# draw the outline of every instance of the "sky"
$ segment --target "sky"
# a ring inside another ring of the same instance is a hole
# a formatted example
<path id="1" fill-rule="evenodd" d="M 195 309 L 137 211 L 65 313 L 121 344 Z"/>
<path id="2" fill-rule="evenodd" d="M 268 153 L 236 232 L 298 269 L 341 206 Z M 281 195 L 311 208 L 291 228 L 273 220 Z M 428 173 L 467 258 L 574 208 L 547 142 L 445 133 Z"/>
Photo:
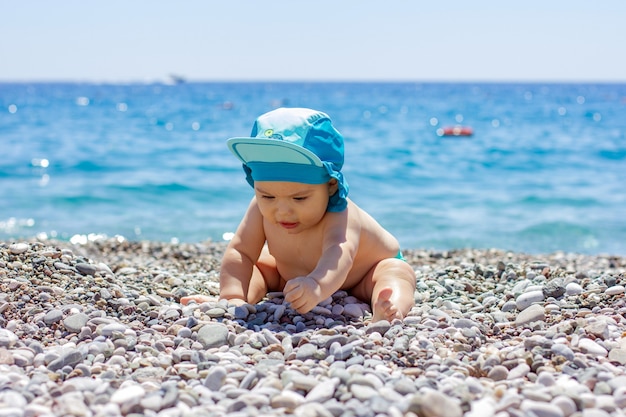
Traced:
<path id="1" fill-rule="evenodd" d="M 626 82 L 626 0 L 533 0 L 517 1 L 495 0 L 321 0 L 311 1 L 289 0 L 110 0 L 97 2 L 80 0 L 0 0 L 0 81 L 152 82 L 166 80 L 173 74 L 193 81 L 494 81 Z"/>

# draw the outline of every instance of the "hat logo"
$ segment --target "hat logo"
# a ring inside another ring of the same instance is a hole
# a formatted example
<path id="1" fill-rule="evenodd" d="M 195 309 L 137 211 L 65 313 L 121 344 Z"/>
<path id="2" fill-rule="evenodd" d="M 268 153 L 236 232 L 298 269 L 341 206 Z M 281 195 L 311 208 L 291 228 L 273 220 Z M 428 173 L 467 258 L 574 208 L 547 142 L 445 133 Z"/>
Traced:
<path id="1" fill-rule="evenodd" d="M 274 139 L 283 140 L 283 136 L 281 134 L 277 133 L 275 133 L 273 129 L 266 129 L 263 133 L 263 134 L 266 138 L 270 138 Z"/>

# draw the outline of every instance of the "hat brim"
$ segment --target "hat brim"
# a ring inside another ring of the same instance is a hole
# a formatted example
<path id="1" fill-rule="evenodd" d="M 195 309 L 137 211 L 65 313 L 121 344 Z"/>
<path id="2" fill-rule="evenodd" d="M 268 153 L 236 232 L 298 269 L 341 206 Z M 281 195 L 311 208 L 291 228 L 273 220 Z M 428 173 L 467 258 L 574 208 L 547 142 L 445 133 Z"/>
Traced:
<path id="1" fill-rule="evenodd" d="M 276 139 L 250 138 L 231 138 L 227 140 L 227 144 L 232 153 L 245 164 L 257 162 L 270 163 L 286 163 L 313 166 L 322 167 L 324 166 L 319 157 L 307 149 L 295 144 Z"/>

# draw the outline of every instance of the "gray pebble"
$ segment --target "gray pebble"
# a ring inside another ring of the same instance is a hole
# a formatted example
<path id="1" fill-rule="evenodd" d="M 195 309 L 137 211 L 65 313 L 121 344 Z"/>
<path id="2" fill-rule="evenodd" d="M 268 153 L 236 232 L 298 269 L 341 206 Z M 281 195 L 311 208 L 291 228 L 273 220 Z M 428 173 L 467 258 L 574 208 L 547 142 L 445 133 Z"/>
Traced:
<path id="1" fill-rule="evenodd" d="M 528 307 L 519 313 L 514 323 L 518 326 L 523 326 L 536 321 L 545 321 L 545 309 L 542 305 L 538 304 L 533 304 Z"/>
<path id="2" fill-rule="evenodd" d="M 59 357 L 50 362 L 47 367 L 51 371 L 56 371 L 66 366 L 73 366 L 79 363 L 83 360 L 83 353 L 78 350 L 74 349 L 64 353 Z"/>
<path id="3" fill-rule="evenodd" d="M 562 409 L 557 406 L 553 404 L 528 400 L 527 399 L 522 401 L 520 408 L 523 411 L 537 417 L 563 417 L 564 415 Z"/>
<path id="4" fill-rule="evenodd" d="M 350 391 L 354 397 L 361 401 L 365 401 L 369 400 L 378 395 L 378 391 L 373 388 L 369 386 L 358 384 L 351 384 L 350 387 Z"/>
<path id="5" fill-rule="evenodd" d="M 296 358 L 303 361 L 308 359 L 312 359 L 314 358 L 316 353 L 317 353 L 317 347 L 314 345 L 310 343 L 306 343 L 298 348 L 296 352 Z"/>
<path id="6" fill-rule="evenodd" d="M 567 345 L 558 343 L 560 344 L 553 344 L 550 349 L 555 355 L 559 355 L 564 357 L 568 360 L 570 361 L 574 359 L 574 354 L 573 350 Z"/>
<path id="7" fill-rule="evenodd" d="M 339 378 L 332 378 L 314 386 L 309 392 L 304 399 L 308 402 L 313 402 L 322 403 L 326 401 L 331 399 L 335 393 L 336 388 L 340 382 Z"/>
<path id="8" fill-rule="evenodd" d="M 229 333 L 228 329 L 225 325 L 216 323 L 211 323 L 203 326 L 198 330 L 197 335 L 198 341 L 202 344 L 205 349 L 223 346 L 228 345 L 228 341 Z"/>
<path id="9" fill-rule="evenodd" d="M 428 391 L 424 394 L 414 394 L 410 401 L 408 410 L 416 414 L 421 417 L 439 417 L 443 416 L 450 417 L 461 417 L 463 414 L 460 404 L 452 398 L 436 391 Z"/>
<path id="10" fill-rule="evenodd" d="M 219 391 L 223 384 L 227 375 L 227 371 L 224 367 L 220 366 L 216 366 L 211 369 L 209 373 L 205 379 L 203 385 L 209 389 L 213 391 Z"/>
<path id="11" fill-rule="evenodd" d="M 74 266 L 78 271 L 80 273 L 83 275 L 95 275 L 98 269 L 97 266 L 91 264 L 83 263 L 78 263 Z"/>
<path id="12" fill-rule="evenodd" d="M 509 371 L 506 367 L 501 365 L 497 365 L 492 368 L 488 373 L 487 377 L 495 381 L 499 381 L 508 379 Z"/>
<path id="13" fill-rule="evenodd" d="M 14 333 L 7 329 L 0 328 L 0 347 L 9 348 L 13 346 L 17 343 L 19 339 L 18 338 Z"/>
<path id="14" fill-rule="evenodd" d="M 63 316 L 63 312 L 60 310 L 56 309 L 52 309 L 47 312 L 44 317 L 43 320 L 47 325 L 50 325 L 58 322 L 62 320 Z"/>
<path id="15" fill-rule="evenodd" d="M 560 278 L 555 278 L 550 281 L 543 286 L 542 290 L 545 298 L 553 297 L 554 298 L 558 298 L 565 294 L 566 290 L 564 284 L 564 280 Z"/>
<path id="16" fill-rule="evenodd" d="M 515 300 L 507 300 L 502 306 L 501 311 L 504 312 L 509 312 L 515 310 L 517 307 Z"/>
<path id="17" fill-rule="evenodd" d="M 250 312 L 249 311 L 245 306 L 236 306 L 235 308 L 234 306 L 234 310 L 233 314 L 236 319 L 242 319 L 242 320 L 247 318 Z"/>
<path id="18" fill-rule="evenodd" d="M 377 322 L 374 322 L 368 325 L 366 330 L 366 334 L 371 334 L 375 332 L 376 332 L 384 336 L 387 331 L 391 328 L 391 324 L 386 320 L 381 320 Z"/>
<path id="19" fill-rule="evenodd" d="M 357 304 L 347 304 L 345 305 L 344 306 L 344 314 L 350 317 L 352 317 L 357 318 L 362 316 L 363 315 L 363 311 L 359 305 Z"/>
<path id="20" fill-rule="evenodd" d="M 63 320 L 63 324 L 67 331 L 74 333 L 79 333 L 88 322 L 89 318 L 86 314 L 82 313 L 75 313 L 77 314 L 72 314 Z"/>
<path id="21" fill-rule="evenodd" d="M 536 303 L 542 302 L 545 298 L 544 294 L 542 290 L 537 290 L 533 291 L 525 292 L 516 298 L 516 305 L 518 310 L 522 311 L 532 305 Z"/>
<path id="22" fill-rule="evenodd" d="M 538 375 L 536 382 L 541 385 L 548 387 L 552 386 L 555 384 L 555 380 L 553 375 L 551 373 L 547 372 L 543 372 Z"/>

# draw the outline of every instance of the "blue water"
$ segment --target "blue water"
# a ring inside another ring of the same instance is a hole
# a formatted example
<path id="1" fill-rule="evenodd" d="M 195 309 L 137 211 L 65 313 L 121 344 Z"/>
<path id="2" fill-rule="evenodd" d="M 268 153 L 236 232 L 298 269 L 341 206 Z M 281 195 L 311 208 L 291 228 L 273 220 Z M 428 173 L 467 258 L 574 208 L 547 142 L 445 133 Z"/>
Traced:
<path id="1" fill-rule="evenodd" d="M 225 233 L 234 231 L 252 194 L 237 160 L 226 150 L 226 138 L 248 134 L 256 116 L 281 105 L 315 108 L 327 112 L 346 139 L 345 175 L 351 187 L 350 196 L 400 239 L 403 248 L 445 249 L 490 247 L 534 253 L 558 251 L 626 255 L 626 84 L 334 83 L 212 83 L 107 85 L 47 83 L 19 84 L 0 84 L 0 240 L 34 237 L 79 241 L 99 236 L 123 236 L 127 239 L 196 242 L 207 240 L 221 241 Z M 472 126 L 473 137 L 438 137 L 437 128 L 454 125 Z"/>

